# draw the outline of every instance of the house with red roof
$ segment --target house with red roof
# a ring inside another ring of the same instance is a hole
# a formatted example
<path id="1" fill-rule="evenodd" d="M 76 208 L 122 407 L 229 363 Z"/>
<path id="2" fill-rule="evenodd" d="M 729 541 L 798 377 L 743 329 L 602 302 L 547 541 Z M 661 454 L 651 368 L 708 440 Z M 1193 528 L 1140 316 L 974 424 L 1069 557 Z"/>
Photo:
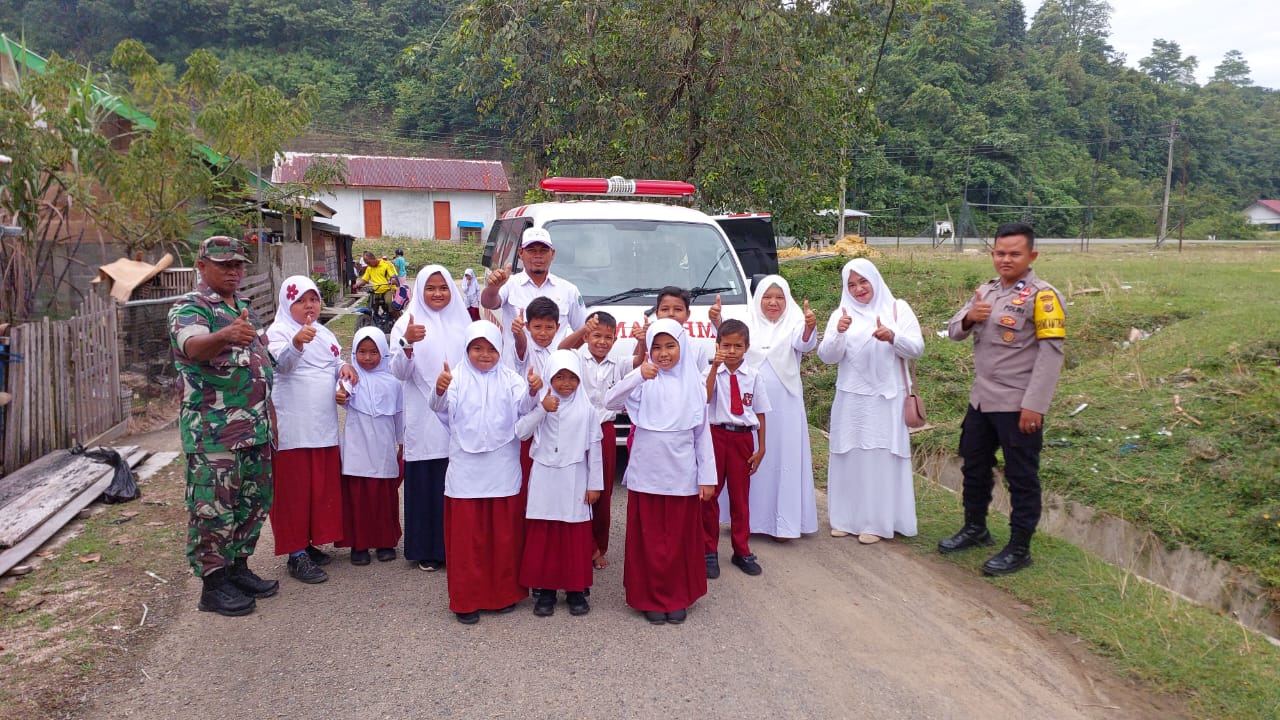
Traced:
<path id="1" fill-rule="evenodd" d="M 1259 199 L 1245 209 L 1244 212 L 1250 225 L 1261 225 L 1267 230 L 1280 230 L 1280 200 Z"/>
<path id="2" fill-rule="evenodd" d="M 298 153 L 285 153 L 273 171 L 273 182 L 301 181 L 310 165 L 321 158 L 341 160 L 346 166 L 345 184 L 333 186 L 320 198 L 336 211 L 330 222 L 336 223 L 344 234 L 366 238 L 393 236 L 443 240 L 458 240 L 464 237 L 482 238 L 497 218 L 497 195 L 511 190 L 500 161 L 403 157 Z"/>

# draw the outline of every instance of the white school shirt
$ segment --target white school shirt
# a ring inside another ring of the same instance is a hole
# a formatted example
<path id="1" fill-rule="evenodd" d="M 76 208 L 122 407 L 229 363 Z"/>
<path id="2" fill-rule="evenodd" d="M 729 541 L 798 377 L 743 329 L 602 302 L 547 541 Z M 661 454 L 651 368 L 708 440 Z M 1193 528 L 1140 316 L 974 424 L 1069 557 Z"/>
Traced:
<path id="1" fill-rule="evenodd" d="M 402 381 L 403 393 L 403 452 L 405 462 L 442 459 L 449 458 L 450 441 L 448 428 L 441 421 L 426 398 L 435 396 L 434 380 L 429 388 L 419 388 L 420 379 L 414 371 L 414 361 L 398 348 L 393 351 L 390 366 L 391 372 Z"/>
<path id="2" fill-rule="evenodd" d="M 614 359 L 612 355 L 606 357 L 605 361 L 597 361 L 588 348 L 584 345 L 577 348 L 582 371 L 581 385 L 591 403 L 597 410 L 600 416 L 600 422 L 611 422 L 615 420 L 618 413 L 605 408 L 605 394 L 620 381 L 632 368 L 634 361 L 630 356 L 624 363 Z"/>
<path id="3" fill-rule="evenodd" d="M 526 348 L 524 360 L 515 357 L 514 346 L 509 354 L 514 358 L 513 367 L 521 377 L 526 377 L 530 366 L 544 382 L 544 386 L 549 383 L 550 377 L 545 377 L 544 372 L 550 355 L 558 348 L 559 344 L 566 336 L 562 325 L 561 330 L 556 333 L 548 347 L 541 346 L 534 342 L 531 337 L 526 337 Z"/>
<path id="4" fill-rule="evenodd" d="M 343 360 L 335 354 L 331 363 L 323 367 L 300 363 L 302 352 L 297 350 L 290 340 L 270 343 L 270 352 L 276 359 L 276 374 L 270 398 L 276 410 L 277 432 L 277 450 L 332 447 L 339 445 L 339 430 L 336 399 L 336 383 Z"/>
<path id="5" fill-rule="evenodd" d="M 747 366 L 744 361 L 733 374 L 737 374 L 740 394 L 742 398 L 743 414 L 733 415 L 730 410 L 731 405 L 730 372 L 727 365 L 722 364 L 717 371 L 715 385 L 708 407 L 708 421 L 710 425 L 734 425 L 755 428 L 759 427 L 758 414 L 770 413 L 771 407 L 765 388 L 758 371 Z"/>
<path id="6" fill-rule="evenodd" d="M 636 435 L 630 453 L 624 479 L 628 490 L 668 496 L 698 495 L 698 485 L 717 485 L 714 449 L 708 424 L 705 420 L 692 430 L 658 431 L 633 426 L 632 433 Z M 606 394 L 606 408 L 616 412 L 624 409 L 627 397 L 644 381 L 638 369 L 627 375 Z"/>
<path id="7" fill-rule="evenodd" d="M 535 457 L 530 472 L 526 518 L 574 523 L 589 521 L 592 517 L 591 508 L 585 501 L 586 492 L 590 490 L 604 490 L 601 451 L 599 442 L 587 443 L 587 449 L 582 461 L 562 467 L 553 467 L 542 464 Z M 538 424 L 548 415 L 540 402 L 535 408 L 517 422 L 517 435 L 522 438 L 531 437 Z"/>
<path id="8" fill-rule="evenodd" d="M 499 290 L 501 321 L 504 346 L 510 350 L 502 353 L 514 367 L 514 348 L 510 327 L 520 310 L 525 310 L 530 302 L 539 297 L 546 297 L 555 302 L 560 314 L 559 320 L 561 332 L 570 333 L 583 325 L 586 319 L 585 308 L 578 288 L 571 282 L 548 272 L 542 286 L 537 286 L 524 270 L 510 277 Z M 562 337 L 558 335 L 552 346 L 557 346 Z"/>
<path id="9" fill-rule="evenodd" d="M 457 499 L 509 497 L 518 494 L 522 480 L 522 471 L 520 465 L 520 443 L 513 428 L 510 442 L 490 452 L 471 453 L 463 450 L 453 432 L 449 432 L 449 464 L 446 472 L 444 496 Z M 431 407 L 443 423 L 448 424 L 450 418 L 460 412 L 469 412 L 470 408 L 459 408 L 452 386 L 444 395 L 437 395 L 432 391 Z M 528 413 L 536 401 L 528 395 L 527 386 L 513 386 L 512 400 L 517 406 L 517 415 Z"/>
<path id="10" fill-rule="evenodd" d="M 355 410 L 347 405 L 341 444 L 342 474 L 355 477 L 378 478 L 398 478 L 400 473 L 397 455 L 397 446 L 402 436 L 403 414 L 371 416 Z"/>

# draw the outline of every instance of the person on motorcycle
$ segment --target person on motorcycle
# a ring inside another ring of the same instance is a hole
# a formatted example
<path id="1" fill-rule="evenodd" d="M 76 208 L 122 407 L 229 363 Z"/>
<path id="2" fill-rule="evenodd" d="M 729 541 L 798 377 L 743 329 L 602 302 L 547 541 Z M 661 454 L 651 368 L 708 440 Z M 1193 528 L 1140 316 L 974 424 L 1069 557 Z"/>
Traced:
<path id="1" fill-rule="evenodd" d="M 354 289 L 358 289 L 366 284 L 371 285 L 373 294 L 370 298 L 371 309 L 376 297 L 380 297 L 393 320 L 398 319 L 400 312 L 393 303 L 396 294 L 398 273 L 396 268 L 391 262 L 382 260 L 372 252 L 366 251 L 363 255 L 363 260 L 366 267 L 360 279 L 355 282 Z"/>

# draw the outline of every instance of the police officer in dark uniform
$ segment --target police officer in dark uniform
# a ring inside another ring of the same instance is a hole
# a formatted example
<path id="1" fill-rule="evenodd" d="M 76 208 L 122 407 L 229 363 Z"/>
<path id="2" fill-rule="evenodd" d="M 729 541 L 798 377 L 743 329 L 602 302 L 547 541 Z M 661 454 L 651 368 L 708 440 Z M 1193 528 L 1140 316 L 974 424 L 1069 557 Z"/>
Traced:
<path id="1" fill-rule="evenodd" d="M 1009 575 L 1031 564 L 1030 541 L 1041 515 L 1041 488 L 1038 475 L 1039 457 L 1043 441 L 1043 419 L 1049 408 L 1064 359 L 1065 315 L 1061 296 L 1055 288 L 1038 278 L 1030 266 L 1038 254 L 1034 249 L 1034 231 L 1028 223 L 1015 222 L 998 227 L 991 255 L 999 277 L 979 287 L 973 296 L 949 322 L 949 337 L 958 341 L 973 336 L 975 375 L 958 450 L 963 460 L 963 502 L 966 522 L 960 532 L 938 543 L 943 554 L 994 544 L 985 522 L 994 486 L 995 449 L 1002 449 L 1012 508 L 1010 543 L 981 566 L 986 575 Z"/>

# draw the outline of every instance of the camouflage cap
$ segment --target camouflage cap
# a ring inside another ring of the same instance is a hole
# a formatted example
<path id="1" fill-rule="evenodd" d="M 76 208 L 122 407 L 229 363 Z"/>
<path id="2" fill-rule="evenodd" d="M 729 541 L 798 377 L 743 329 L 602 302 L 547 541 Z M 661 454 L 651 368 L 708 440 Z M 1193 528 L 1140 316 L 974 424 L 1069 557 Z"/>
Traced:
<path id="1" fill-rule="evenodd" d="M 234 238 L 226 236 L 213 236 L 203 240 L 200 246 L 198 257 L 216 262 L 240 261 L 245 262 L 249 261 L 242 243 Z"/>

